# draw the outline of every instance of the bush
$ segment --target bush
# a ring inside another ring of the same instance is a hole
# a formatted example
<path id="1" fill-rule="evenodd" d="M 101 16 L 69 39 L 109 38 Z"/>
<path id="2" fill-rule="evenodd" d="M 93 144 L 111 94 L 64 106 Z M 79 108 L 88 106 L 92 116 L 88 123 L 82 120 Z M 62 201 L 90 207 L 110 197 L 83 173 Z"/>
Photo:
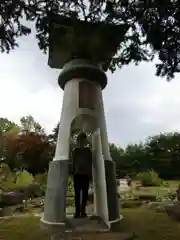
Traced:
<path id="1" fill-rule="evenodd" d="M 32 175 L 25 170 L 21 172 L 17 172 L 16 175 L 17 173 L 16 180 L 16 186 L 19 187 L 24 187 L 22 186 L 32 184 L 34 179 Z"/>
<path id="2" fill-rule="evenodd" d="M 36 183 L 40 185 L 43 192 L 45 192 L 46 188 L 47 180 L 48 175 L 46 171 L 45 173 L 40 173 L 34 176 L 34 183 Z"/>
<path id="3" fill-rule="evenodd" d="M 160 186 L 162 182 L 163 181 L 159 178 L 158 173 L 154 172 L 156 171 L 150 170 L 152 171 L 142 172 L 137 175 L 137 178 L 142 182 L 140 183 L 144 186 Z"/>
<path id="4" fill-rule="evenodd" d="M 69 197 L 70 197 L 74 196 L 74 193 L 73 180 L 71 176 L 68 178 L 68 193 L 67 193 Z"/>

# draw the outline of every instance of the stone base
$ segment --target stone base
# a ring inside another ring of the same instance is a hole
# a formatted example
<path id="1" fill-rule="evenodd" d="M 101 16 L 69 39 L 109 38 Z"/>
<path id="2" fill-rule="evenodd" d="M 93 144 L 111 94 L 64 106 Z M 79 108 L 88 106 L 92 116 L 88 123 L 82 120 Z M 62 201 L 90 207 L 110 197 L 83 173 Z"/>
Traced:
<path id="1" fill-rule="evenodd" d="M 133 234 L 127 233 L 117 233 L 109 232 L 107 233 L 83 233 L 85 234 L 77 233 L 67 233 L 55 235 L 51 236 L 50 240 L 72 239 L 70 240 L 134 240 L 135 238 Z"/>
<path id="2" fill-rule="evenodd" d="M 117 194 L 116 174 L 116 166 L 115 162 L 107 160 L 105 160 L 105 165 L 106 181 L 107 191 L 108 205 L 109 217 L 109 221 L 113 223 L 115 222 L 119 222 L 121 220 L 120 215 L 120 209 L 119 202 Z"/>
<path id="3" fill-rule="evenodd" d="M 169 216 L 178 221 L 180 221 L 180 202 L 179 202 L 175 204 L 170 204 L 170 205 L 166 207 L 166 210 Z"/>
<path id="4" fill-rule="evenodd" d="M 46 193 L 44 203 L 44 214 L 41 221 L 45 224 L 55 226 L 55 225 L 59 226 L 63 225 L 64 220 L 65 222 L 66 200 L 67 191 L 68 179 L 68 160 L 61 160 L 59 161 L 54 161 L 50 162 L 47 185 Z"/>
<path id="5" fill-rule="evenodd" d="M 107 232 L 110 230 L 109 228 L 100 217 L 96 216 L 90 216 L 86 218 L 73 219 L 75 218 L 71 217 L 70 217 L 66 219 L 66 224 L 67 232 L 71 232 L 88 233 L 94 233 L 103 232 Z"/>
<path id="6" fill-rule="evenodd" d="M 44 220 L 42 218 L 41 220 L 41 224 L 40 226 L 42 231 L 48 235 L 49 236 L 53 236 L 57 238 L 58 240 L 58 236 L 61 236 L 65 234 L 77 234 L 85 234 L 98 233 L 102 233 L 109 232 L 110 230 L 110 228 L 98 217 L 97 216 L 92 218 L 92 216 L 85 218 L 74 219 L 72 215 L 70 217 L 70 215 L 66 218 L 65 223 L 59 224 L 54 224 L 42 221 Z"/>
<path id="7" fill-rule="evenodd" d="M 60 233 L 64 233 L 66 229 L 66 227 L 65 223 L 54 224 L 51 222 L 47 222 L 42 219 L 44 218 L 41 218 L 40 227 L 40 229 L 44 232 L 49 236 L 56 234 L 55 235 L 58 233 L 58 234 Z"/>

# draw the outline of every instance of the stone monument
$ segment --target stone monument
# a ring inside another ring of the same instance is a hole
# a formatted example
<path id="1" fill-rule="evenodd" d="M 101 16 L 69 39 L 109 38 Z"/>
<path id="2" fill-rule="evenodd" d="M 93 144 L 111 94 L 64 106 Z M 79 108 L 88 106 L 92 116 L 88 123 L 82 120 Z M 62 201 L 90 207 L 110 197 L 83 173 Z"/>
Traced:
<path id="1" fill-rule="evenodd" d="M 44 204 L 44 213 L 41 219 L 41 223 L 51 226 L 57 226 L 64 225 L 66 221 L 66 200 L 68 180 L 68 165 L 70 158 L 70 137 L 73 130 L 82 128 L 92 133 L 93 160 L 94 208 L 94 214 L 102 219 L 106 225 L 110 227 L 111 223 L 118 222 L 120 219 L 119 205 L 117 197 L 116 174 L 116 167 L 111 157 L 109 147 L 103 100 L 102 91 L 107 85 L 107 79 L 106 72 L 113 57 L 116 53 L 119 45 L 126 31 L 125 26 L 100 23 L 92 23 L 58 16 L 54 16 L 51 20 L 49 36 L 50 36 L 49 55 L 49 60 L 48 64 L 52 68 L 62 69 L 59 76 L 58 82 L 60 87 L 64 90 L 64 94 L 56 149 L 54 158 L 49 167 L 47 187 Z"/>
<path id="2" fill-rule="evenodd" d="M 130 188 L 128 185 L 127 179 L 119 179 L 118 182 L 119 180 L 119 185 L 117 189 L 118 189 L 118 192 L 119 194 L 127 192 L 131 189 Z"/>

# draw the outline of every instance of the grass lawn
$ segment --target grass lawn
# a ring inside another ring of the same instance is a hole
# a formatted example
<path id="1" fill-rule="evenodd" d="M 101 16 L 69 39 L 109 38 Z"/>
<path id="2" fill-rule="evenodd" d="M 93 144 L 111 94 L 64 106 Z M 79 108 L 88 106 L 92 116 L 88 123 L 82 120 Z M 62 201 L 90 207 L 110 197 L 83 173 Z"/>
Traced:
<path id="1" fill-rule="evenodd" d="M 177 222 L 168 217 L 165 213 L 158 213 L 142 208 L 137 209 L 124 209 L 121 211 L 125 219 L 121 222 L 119 230 L 126 232 L 133 232 L 136 236 L 136 240 L 180 240 L 180 223 Z M 0 220 L 0 240 L 37 240 L 46 240 L 42 234 L 39 229 L 39 218 L 30 216 L 20 218 L 13 218 L 6 220 Z"/>

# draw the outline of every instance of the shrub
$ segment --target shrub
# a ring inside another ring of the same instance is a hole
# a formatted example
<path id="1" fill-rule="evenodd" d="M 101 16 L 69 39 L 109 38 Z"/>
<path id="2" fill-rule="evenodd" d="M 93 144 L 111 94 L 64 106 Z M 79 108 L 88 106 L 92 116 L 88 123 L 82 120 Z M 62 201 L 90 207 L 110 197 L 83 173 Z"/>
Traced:
<path id="1" fill-rule="evenodd" d="M 68 179 L 68 194 L 67 192 L 68 196 L 72 196 L 70 197 L 74 196 L 74 190 L 72 177 L 70 176 Z"/>
<path id="2" fill-rule="evenodd" d="M 8 191 L 10 189 L 14 188 L 16 185 L 14 181 L 14 174 L 6 164 L 1 164 L 0 167 L 0 189 L 3 191 Z"/>
<path id="3" fill-rule="evenodd" d="M 142 172 L 137 175 L 137 178 L 142 182 L 140 183 L 144 186 L 160 186 L 162 182 L 162 181 L 159 177 L 157 173 L 155 171 L 151 170 L 152 171 Z"/>
<path id="4" fill-rule="evenodd" d="M 40 173 L 36 175 L 35 175 L 34 179 L 34 183 L 36 183 L 40 185 L 42 190 L 45 192 L 46 188 L 47 180 L 47 176 L 48 176 L 47 172 L 43 173 Z"/>
<path id="5" fill-rule="evenodd" d="M 17 172 L 16 182 L 16 186 L 19 187 L 21 187 L 25 185 L 32 184 L 34 179 L 32 175 L 25 170 L 21 172 Z"/>

